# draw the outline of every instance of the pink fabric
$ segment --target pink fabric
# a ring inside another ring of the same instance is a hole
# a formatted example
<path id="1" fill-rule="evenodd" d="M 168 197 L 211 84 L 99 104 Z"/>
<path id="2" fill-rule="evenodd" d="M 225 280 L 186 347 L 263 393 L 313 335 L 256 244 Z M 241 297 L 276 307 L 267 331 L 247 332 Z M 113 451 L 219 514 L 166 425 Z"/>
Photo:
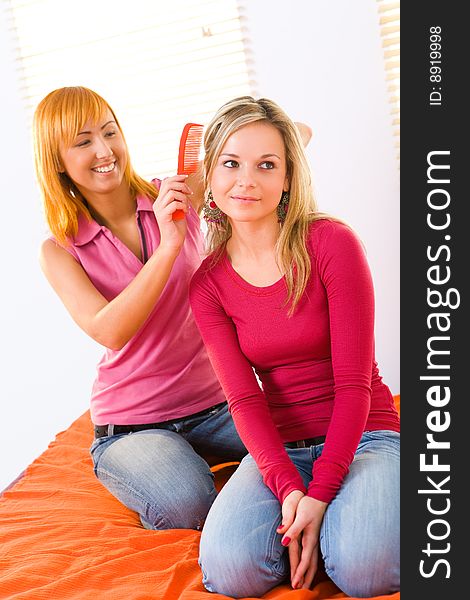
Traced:
<path id="1" fill-rule="evenodd" d="M 192 279 L 190 294 L 192 308 L 216 372 L 226 396 L 239 434 L 260 468 L 265 482 L 281 502 L 294 489 L 306 491 L 300 476 L 284 449 L 283 442 L 328 434 L 322 456 L 314 463 L 313 480 L 308 489 L 309 495 L 325 502 L 331 502 L 348 470 L 363 431 L 385 429 L 399 431 L 399 419 L 390 390 L 382 381 L 374 357 L 374 303 L 371 276 L 362 246 L 354 233 L 346 225 L 323 219 L 312 224 L 308 245 L 312 261 L 312 273 L 305 293 L 291 319 L 285 306 L 286 287 L 284 278 L 269 286 L 260 288 L 250 285 L 235 272 L 226 255 L 211 269 L 207 258 Z M 262 382 L 262 390 L 258 384 L 252 366 Z"/>
<path id="2" fill-rule="evenodd" d="M 169 279 L 159 300 L 144 325 L 130 341 L 118 352 L 107 348 L 97 368 L 97 376 L 93 386 L 90 411 L 94 424 L 128 424 L 158 422 L 181 417 L 200 411 L 225 400 L 191 313 L 188 296 L 189 280 L 201 261 L 203 242 L 198 215 L 192 208 L 188 216 L 188 232 L 183 248 L 174 265 Z M 110 230 L 94 221 L 89 221 L 81 214 L 79 221 L 79 231 L 71 246 L 66 248 L 82 266 L 97 289 L 110 301 L 117 295 L 136 277 L 143 264 Z M 159 245 L 160 236 L 151 201 L 145 197 L 138 197 L 136 218 L 140 220 L 144 234 L 149 257 Z"/>

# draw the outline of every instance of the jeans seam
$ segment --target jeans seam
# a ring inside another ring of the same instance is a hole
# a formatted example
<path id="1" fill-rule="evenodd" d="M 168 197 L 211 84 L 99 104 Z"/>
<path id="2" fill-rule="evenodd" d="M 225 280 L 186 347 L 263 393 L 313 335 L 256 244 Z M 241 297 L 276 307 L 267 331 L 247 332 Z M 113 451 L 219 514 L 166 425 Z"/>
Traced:
<path id="1" fill-rule="evenodd" d="M 202 582 L 205 588 L 210 592 L 214 592 L 213 586 L 208 582 L 208 578 L 206 573 L 202 565 L 200 557 L 199 556 L 198 563 L 198 564 L 201 570 L 202 576 Z"/>
<path id="2" fill-rule="evenodd" d="M 326 562 L 329 560 L 330 552 L 330 544 L 329 533 L 330 529 L 328 525 L 329 517 L 327 509 L 326 511 L 323 520 L 322 526 L 320 532 L 320 552 L 323 558 L 324 566 L 326 574 L 332 579 L 333 571 Z"/>
<path id="3" fill-rule="evenodd" d="M 272 558 L 276 551 L 276 538 L 281 536 L 277 532 L 277 526 L 271 530 L 269 538 L 270 544 L 270 551 L 268 555 L 270 558 L 266 562 L 266 566 L 271 570 L 271 574 L 279 578 L 285 578 L 287 573 L 283 573 L 276 565 L 282 565 L 282 559 L 284 555 L 287 550 L 286 549 L 282 552 L 278 561 L 276 561 Z"/>

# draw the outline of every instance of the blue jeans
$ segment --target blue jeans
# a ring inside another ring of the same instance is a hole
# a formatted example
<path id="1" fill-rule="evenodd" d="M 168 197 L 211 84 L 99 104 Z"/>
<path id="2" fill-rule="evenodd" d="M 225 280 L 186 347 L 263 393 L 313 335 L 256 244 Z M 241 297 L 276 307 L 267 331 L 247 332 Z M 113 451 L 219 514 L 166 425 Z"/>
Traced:
<path id="1" fill-rule="evenodd" d="M 164 424 L 161 429 L 153 429 L 98 438 L 93 443 L 90 450 L 93 460 L 95 473 L 102 484 L 127 507 L 137 512 L 144 527 L 151 529 L 185 528 L 200 529 L 217 494 L 209 464 L 241 460 L 247 452 L 237 433 L 226 404 L 204 415 L 189 417 L 170 424 Z"/>
<path id="2" fill-rule="evenodd" d="M 399 434 L 391 431 L 371 431 L 363 434 L 348 473 L 338 493 L 326 510 L 320 533 L 320 545 L 326 572 L 341 590 L 350 596 L 367 597 L 391 593 L 399 589 Z M 280 544 L 281 536 L 276 531 L 281 522 L 281 504 L 263 482 L 259 471 L 251 455 L 247 455 L 217 497 L 209 513 L 202 531 L 199 562 L 203 572 L 203 582 L 207 590 L 236 598 L 245 597 L 259 597 L 278 584 L 289 580 L 290 574 L 287 549 Z M 321 455 L 324 444 L 305 448 L 286 449 L 307 487 L 311 480 L 313 462 Z"/>

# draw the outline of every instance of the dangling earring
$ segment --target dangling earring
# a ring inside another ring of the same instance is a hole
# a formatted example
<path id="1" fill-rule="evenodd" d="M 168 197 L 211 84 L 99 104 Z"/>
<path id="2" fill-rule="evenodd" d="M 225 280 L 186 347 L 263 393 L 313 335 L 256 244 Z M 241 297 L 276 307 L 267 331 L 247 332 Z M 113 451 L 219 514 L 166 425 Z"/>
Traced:
<path id="1" fill-rule="evenodd" d="M 220 209 L 216 204 L 213 198 L 212 192 L 209 191 L 207 198 L 203 206 L 203 218 L 209 223 L 214 223 L 218 225 L 222 224 L 226 216 Z"/>
<path id="2" fill-rule="evenodd" d="M 284 222 L 287 215 L 289 203 L 289 194 L 286 190 L 282 194 L 281 199 L 277 207 L 278 222 L 282 223 Z"/>

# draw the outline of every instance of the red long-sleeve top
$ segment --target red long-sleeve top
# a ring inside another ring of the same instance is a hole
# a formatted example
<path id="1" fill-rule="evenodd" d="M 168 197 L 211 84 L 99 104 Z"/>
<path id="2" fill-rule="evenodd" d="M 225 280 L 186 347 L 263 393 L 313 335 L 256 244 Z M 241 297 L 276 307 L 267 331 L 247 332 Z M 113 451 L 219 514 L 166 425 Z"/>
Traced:
<path id="1" fill-rule="evenodd" d="M 288 317 L 287 288 L 284 278 L 269 286 L 257 287 L 248 283 L 234 270 L 226 254 L 213 267 L 209 256 L 202 264 L 192 279 L 190 293 L 192 309 L 212 363 L 227 398 L 235 425 L 248 450 L 255 460 L 266 484 L 281 502 L 292 490 L 300 490 L 321 501 L 330 502 L 336 494 L 348 470 L 363 431 L 384 429 L 399 431 L 399 418 L 390 390 L 382 381 L 374 356 L 374 294 L 370 271 L 361 242 L 348 226 L 323 218 L 312 223 L 307 244 L 311 259 L 312 271 L 305 291 L 292 317 Z M 313 478 L 307 490 L 283 443 L 326 434 L 325 444 L 321 457 L 314 462 Z"/>

